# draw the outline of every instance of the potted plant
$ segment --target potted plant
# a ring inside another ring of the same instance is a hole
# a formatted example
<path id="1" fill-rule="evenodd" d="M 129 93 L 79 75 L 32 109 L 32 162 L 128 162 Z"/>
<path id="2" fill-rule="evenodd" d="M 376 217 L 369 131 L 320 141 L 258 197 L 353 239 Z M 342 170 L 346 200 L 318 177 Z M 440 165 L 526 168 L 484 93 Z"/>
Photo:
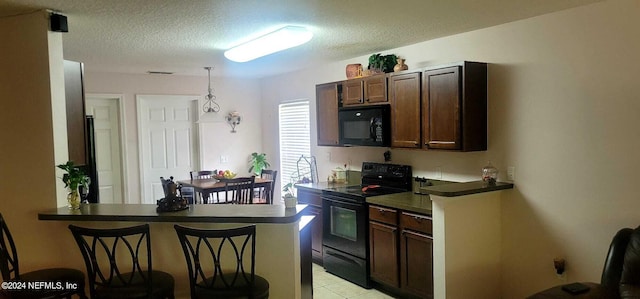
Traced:
<path id="1" fill-rule="evenodd" d="M 392 72 L 394 67 L 397 62 L 397 58 L 396 54 L 382 55 L 378 53 L 376 54 L 372 54 L 369 58 L 369 62 L 368 69 L 373 69 L 378 70 L 385 73 Z"/>
<path id="2" fill-rule="evenodd" d="M 67 172 L 63 175 L 62 180 L 65 184 L 65 186 L 70 191 L 67 197 L 69 209 L 79 209 L 81 198 L 80 199 L 79 187 L 82 186 L 87 190 L 90 183 L 90 178 L 85 174 L 83 170 L 75 166 L 74 165 L 73 161 L 69 161 L 64 164 L 57 165 L 57 167 Z"/>
<path id="3" fill-rule="evenodd" d="M 259 154 L 255 152 L 251 154 L 250 166 L 249 170 L 250 174 L 251 172 L 255 174 L 256 176 L 260 176 L 263 169 L 265 169 L 269 167 L 271 165 L 267 162 L 266 157 L 266 153 L 261 153 Z"/>
<path id="4" fill-rule="evenodd" d="M 286 209 L 287 208 L 295 208 L 297 203 L 297 199 L 294 194 L 293 191 L 293 183 L 290 182 L 284 186 L 282 190 L 284 195 L 282 197 L 284 201 Z"/>

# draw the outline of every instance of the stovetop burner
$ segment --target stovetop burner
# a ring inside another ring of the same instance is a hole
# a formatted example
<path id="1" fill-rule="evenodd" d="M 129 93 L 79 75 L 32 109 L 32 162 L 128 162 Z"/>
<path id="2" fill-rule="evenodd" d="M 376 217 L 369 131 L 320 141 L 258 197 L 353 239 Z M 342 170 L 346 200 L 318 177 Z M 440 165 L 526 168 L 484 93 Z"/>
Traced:
<path id="1" fill-rule="evenodd" d="M 411 166 L 405 165 L 387 164 L 368 162 L 364 162 L 362 167 L 361 178 L 361 185 L 353 186 L 335 186 L 325 190 L 326 194 L 334 196 L 347 197 L 352 200 L 360 202 L 364 202 L 366 197 L 411 191 L 412 181 L 412 173 Z"/>

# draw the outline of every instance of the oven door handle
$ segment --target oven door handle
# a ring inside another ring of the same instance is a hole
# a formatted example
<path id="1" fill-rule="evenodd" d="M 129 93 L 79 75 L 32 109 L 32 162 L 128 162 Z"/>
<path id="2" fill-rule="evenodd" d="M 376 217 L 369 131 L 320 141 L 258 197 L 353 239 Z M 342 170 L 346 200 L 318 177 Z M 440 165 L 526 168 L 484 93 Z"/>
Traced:
<path id="1" fill-rule="evenodd" d="M 326 197 L 321 198 L 324 200 L 330 201 L 328 202 L 334 203 L 338 206 L 343 205 L 351 206 L 355 208 L 360 208 L 358 207 L 364 206 L 362 204 L 351 202 L 343 200 L 337 200 Z"/>
<path id="2" fill-rule="evenodd" d="M 360 265 L 354 260 L 349 258 L 342 255 L 332 253 L 331 251 L 327 250 L 325 253 L 330 256 L 344 261 L 350 263 L 357 265 Z"/>

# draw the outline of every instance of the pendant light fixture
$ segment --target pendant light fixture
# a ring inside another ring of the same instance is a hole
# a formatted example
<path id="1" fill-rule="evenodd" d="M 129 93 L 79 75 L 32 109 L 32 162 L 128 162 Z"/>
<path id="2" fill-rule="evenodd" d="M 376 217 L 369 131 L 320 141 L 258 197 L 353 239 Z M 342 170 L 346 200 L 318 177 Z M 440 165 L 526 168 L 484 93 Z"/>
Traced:
<path id="1" fill-rule="evenodd" d="M 216 96 L 212 94 L 212 92 L 210 74 L 212 67 L 204 67 L 208 72 L 208 94 L 205 96 L 207 100 L 205 102 L 203 106 L 203 111 L 206 113 L 212 113 L 210 112 L 216 113 L 220 111 L 220 107 L 219 104 L 214 100 L 216 100 Z"/>
<path id="2" fill-rule="evenodd" d="M 227 50 L 223 55 L 230 60 L 237 62 L 245 62 L 283 50 L 301 45 L 311 40 L 314 34 L 303 26 L 286 26 L 277 30 Z"/>

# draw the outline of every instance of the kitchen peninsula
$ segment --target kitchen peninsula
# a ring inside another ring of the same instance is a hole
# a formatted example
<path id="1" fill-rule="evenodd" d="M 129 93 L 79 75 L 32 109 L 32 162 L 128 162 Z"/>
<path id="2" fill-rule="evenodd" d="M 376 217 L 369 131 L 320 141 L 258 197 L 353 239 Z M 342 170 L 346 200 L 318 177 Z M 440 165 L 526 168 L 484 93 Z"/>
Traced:
<path id="1" fill-rule="evenodd" d="M 366 201 L 369 206 L 370 235 L 371 251 L 373 263 L 371 276 L 375 281 L 398 288 L 400 292 L 407 292 L 427 297 L 432 292 L 434 298 L 499 298 L 501 257 L 501 194 L 515 187 L 512 183 L 502 182 L 490 184 L 480 181 L 459 183 L 433 180 L 433 186 L 420 188 L 421 194 L 406 192 L 367 197 Z M 402 273 L 403 277 L 397 272 L 404 266 L 387 263 L 389 252 L 393 251 L 400 255 L 404 248 L 410 263 L 404 263 L 411 268 Z M 305 194 L 319 194 L 336 186 L 329 184 L 302 184 L 297 187 Z M 432 260 L 424 261 L 425 265 L 416 262 L 425 258 L 415 253 L 433 252 Z M 433 266 L 433 278 L 423 276 L 425 271 L 417 268 L 431 267 L 431 262 Z M 389 250 L 381 250 L 381 260 L 377 260 L 376 243 Z M 412 236 L 410 242 L 401 246 L 405 233 Z M 424 278 L 433 281 L 433 288 L 424 282 Z M 390 229 L 386 235 L 385 227 Z M 380 215 L 375 214 L 380 209 Z"/>
<path id="2" fill-rule="evenodd" d="M 294 209 L 287 209 L 282 205 L 191 205 L 188 209 L 176 212 L 156 213 L 156 205 L 148 204 L 83 204 L 79 210 L 70 210 L 64 207 L 42 211 L 38 215 L 38 220 L 55 221 L 67 221 L 71 224 L 96 228 L 107 228 L 133 226 L 142 223 L 150 223 L 153 263 L 154 269 L 165 271 L 172 274 L 176 281 L 176 298 L 189 298 L 187 269 L 181 247 L 173 227 L 175 223 L 192 227 L 210 229 L 222 229 L 242 226 L 248 224 L 256 224 L 257 229 L 256 240 L 256 273 L 266 278 L 270 284 L 270 297 L 275 298 L 307 298 L 302 293 L 301 272 L 301 237 L 299 231 L 306 205 L 299 205 Z M 69 252 L 77 255 L 78 260 L 82 258 L 74 243 L 69 245 Z"/>

